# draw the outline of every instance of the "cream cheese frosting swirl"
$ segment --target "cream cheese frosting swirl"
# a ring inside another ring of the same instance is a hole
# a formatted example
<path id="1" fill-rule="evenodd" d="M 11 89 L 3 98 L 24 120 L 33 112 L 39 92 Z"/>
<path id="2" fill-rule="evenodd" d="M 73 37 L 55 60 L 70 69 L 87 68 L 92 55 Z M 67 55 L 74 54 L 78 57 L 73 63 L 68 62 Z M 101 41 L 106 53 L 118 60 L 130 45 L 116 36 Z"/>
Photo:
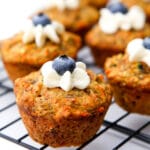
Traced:
<path id="1" fill-rule="evenodd" d="M 100 28 L 104 33 L 108 34 L 112 34 L 116 32 L 120 29 L 123 30 L 128 31 L 132 29 L 136 30 L 140 30 L 144 27 L 146 18 L 144 11 L 138 6 L 132 6 L 128 11 L 128 12 L 124 14 L 119 12 L 115 13 L 113 13 L 107 8 L 102 8 L 100 12 L 101 16 L 99 20 L 99 24 Z"/>
<path id="2" fill-rule="evenodd" d="M 46 39 L 48 39 L 53 42 L 55 43 L 59 43 L 60 41 L 59 35 L 61 35 L 65 30 L 64 26 L 60 23 L 56 21 L 51 21 L 48 25 L 47 23 L 44 27 L 42 24 L 34 25 L 33 21 L 32 20 L 28 20 L 28 25 L 24 32 L 22 39 L 23 43 L 27 44 L 28 43 L 35 41 L 35 42 L 37 46 L 37 47 L 41 47 L 45 45 Z"/>
<path id="3" fill-rule="evenodd" d="M 77 62 L 75 63 L 75 67 L 72 71 L 72 72 L 68 70 L 63 73 L 64 74 L 59 74 L 53 67 L 53 65 L 54 61 L 48 61 L 48 62 L 44 64 L 41 68 L 41 73 L 43 77 L 43 83 L 46 87 L 51 88 L 59 87 L 66 91 L 69 91 L 74 88 L 83 89 L 87 88 L 87 87 L 90 83 L 90 78 L 87 73 L 86 70 L 86 66 L 85 64 L 81 62 Z"/>
<path id="4" fill-rule="evenodd" d="M 145 40 L 138 38 L 133 40 L 128 44 L 127 49 L 127 53 L 129 57 L 129 61 L 132 62 L 142 62 L 146 63 L 150 68 L 150 49 L 144 47 L 143 42 Z"/>

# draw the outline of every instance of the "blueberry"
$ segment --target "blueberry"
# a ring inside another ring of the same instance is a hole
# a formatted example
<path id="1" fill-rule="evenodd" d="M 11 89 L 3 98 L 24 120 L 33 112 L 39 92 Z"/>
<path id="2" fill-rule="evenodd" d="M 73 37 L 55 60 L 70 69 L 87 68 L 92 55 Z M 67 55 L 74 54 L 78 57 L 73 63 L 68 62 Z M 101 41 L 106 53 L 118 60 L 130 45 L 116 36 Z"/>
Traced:
<path id="1" fill-rule="evenodd" d="M 50 19 L 45 15 L 42 13 L 41 13 L 37 15 L 32 18 L 32 21 L 35 26 L 39 25 L 46 26 L 46 25 L 51 23 Z"/>
<path id="2" fill-rule="evenodd" d="M 107 7 L 112 13 L 116 13 L 119 12 L 123 14 L 126 14 L 128 11 L 127 7 L 122 4 L 123 3 L 117 2 L 115 3 L 110 3 Z"/>
<path id="3" fill-rule="evenodd" d="M 63 55 L 58 57 L 53 61 L 52 68 L 53 66 L 53 70 L 54 68 L 58 74 L 63 75 L 66 71 L 70 71 L 72 73 L 74 69 L 76 66 L 75 61 L 71 58 L 65 55 Z"/>
<path id="4" fill-rule="evenodd" d="M 146 37 L 143 41 L 143 45 L 146 49 L 150 49 L 150 37 Z"/>

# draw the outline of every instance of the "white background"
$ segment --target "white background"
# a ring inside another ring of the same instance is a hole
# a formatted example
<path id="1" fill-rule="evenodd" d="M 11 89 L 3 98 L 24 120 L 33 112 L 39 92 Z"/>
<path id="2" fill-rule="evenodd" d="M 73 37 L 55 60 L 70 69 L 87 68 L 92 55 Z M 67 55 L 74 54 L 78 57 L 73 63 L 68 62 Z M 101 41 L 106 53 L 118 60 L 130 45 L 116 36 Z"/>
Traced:
<path id="1" fill-rule="evenodd" d="M 25 17 L 26 19 L 29 16 L 38 9 L 40 9 L 44 6 L 45 6 L 48 1 L 49 0 L 0 0 L 0 39 L 3 39 L 8 37 L 12 35 L 13 33 L 17 32 L 22 28 Z"/>

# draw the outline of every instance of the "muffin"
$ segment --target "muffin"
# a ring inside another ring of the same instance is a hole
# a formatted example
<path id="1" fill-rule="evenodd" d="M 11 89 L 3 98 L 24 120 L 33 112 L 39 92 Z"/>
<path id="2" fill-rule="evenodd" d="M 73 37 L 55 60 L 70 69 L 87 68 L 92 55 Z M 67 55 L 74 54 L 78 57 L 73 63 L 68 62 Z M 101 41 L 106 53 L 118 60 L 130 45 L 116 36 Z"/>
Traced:
<path id="1" fill-rule="evenodd" d="M 141 39 L 135 39 L 130 42 L 127 47 L 126 52 L 123 56 L 123 54 L 119 54 L 112 57 L 113 58 L 108 58 L 105 64 L 105 69 L 106 75 L 111 85 L 114 95 L 116 101 L 121 107 L 130 112 L 143 114 L 148 115 L 150 115 L 150 36 L 149 38 Z"/>
<path id="2" fill-rule="evenodd" d="M 23 121 L 28 131 L 30 136 L 36 141 L 42 144 L 46 144 L 50 146 L 56 147 L 67 146 L 77 146 L 82 144 L 87 141 L 94 136 L 97 131 L 102 123 L 105 114 L 110 104 L 111 100 L 111 93 L 110 86 L 105 83 L 101 74 L 97 75 L 90 71 L 87 71 L 84 63 L 80 62 L 75 63 L 73 59 L 64 55 L 60 56 L 53 61 L 49 61 L 43 65 L 40 71 L 34 72 L 22 78 L 18 78 L 15 82 L 14 91 L 16 95 L 16 101 Z"/>
<path id="3" fill-rule="evenodd" d="M 98 24 L 88 32 L 85 38 L 85 40 L 87 44 L 91 49 L 93 55 L 95 59 L 96 64 L 102 68 L 106 59 L 106 58 L 119 53 L 124 53 L 124 49 L 125 49 L 129 41 L 130 41 L 135 38 L 143 38 L 149 35 L 150 35 L 150 25 L 146 23 L 145 22 L 145 15 L 142 9 L 137 6 L 134 6 L 128 10 L 123 4 L 119 3 L 111 3 L 105 8 L 101 9 L 100 13 L 101 13 L 100 19 Z"/>
<path id="4" fill-rule="evenodd" d="M 56 21 L 53 21 L 49 19 L 46 15 L 42 14 L 38 14 L 38 15 L 33 17 L 32 20 L 28 20 L 26 28 L 25 31 L 21 32 L 17 34 L 13 37 L 4 41 L 3 42 L 1 46 L 2 56 L 3 61 L 6 69 L 10 78 L 14 81 L 16 78 L 24 76 L 33 71 L 39 70 L 42 64 L 50 60 L 51 60 L 60 55 L 65 54 L 71 57 L 76 58 L 77 53 L 81 45 L 81 39 L 79 36 L 69 32 L 66 32 L 63 25 Z"/>
<path id="5" fill-rule="evenodd" d="M 81 5 L 79 0 L 61 0 L 57 1 L 55 0 L 51 0 L 47 6 L 42 10 L 39 12 L 43 12 L 46 14 L 51 18 L 60 22 L 65 26 L 66 30 L 79 34 L 81 36 L 82 36 L 98 21 L 99 15 L 98 10 L 97 10 L 93 7 L 86 5 Z"/>
<path id="6" fill-rule="evenodd" d="M 150 21 L 150 1 L 148 0 L 121 0 L 123 4 L 124 3 L 127 7 L 132 7 L 133 5 L 137 5 L 143 8 L 143 9 L 146 14 L 148 21 Z"/>
<path id="7" fill-rule="evenodd" d="M 94 7 L 98 9 L 103 7 L 107 4 L 108 0 L 80 0 L 81 5 L 89 5 Z"/>

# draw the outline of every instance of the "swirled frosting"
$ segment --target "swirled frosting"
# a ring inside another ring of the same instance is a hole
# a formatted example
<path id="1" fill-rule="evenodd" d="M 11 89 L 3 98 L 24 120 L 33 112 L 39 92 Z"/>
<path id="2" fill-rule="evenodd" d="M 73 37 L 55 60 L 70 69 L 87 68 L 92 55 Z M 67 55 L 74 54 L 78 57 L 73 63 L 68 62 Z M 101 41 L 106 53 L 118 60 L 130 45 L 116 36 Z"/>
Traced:
<path id="1" fill-rule="evenodd" d="M 23 38 L 22 37 L 23 43 L 26 43 L 24 44 L 32 42 L 35 40 L 35 42 L 37 46 L 37 47 L 41 47 L 45 44 L 46 40 L 47 39 L 48 39 L 55 43 L 59 43 L 60 41 L 59 34 L 62 34 L 65 30 L 64 26 L 60 23 L 55 21 L 53 21 L 49 24 L 48 24 L 45 26 L 40 25 L 40 24 L 36 26 L 35 26 L 31 20 L 29 20 L 28 23 L 28 28 L 24 31 Z"/>
<path id="2" fill-rule="evenodd" d="M 127 53 L 129 57 L 129 61 L 132 62 L 142 62 L 146 63 L 150 68 L 150 49 L 146 49 L 143 45 L 143 39 L 137 38 L 139 39 L 135 39 L 130 42 L 127 47 Z"/>
<path id="3" fill-rule="evenodd" d="M 49 0 L 49 2 L 47 8 L 57 7 L 57 8 L 61 10 L 68 9 L 75 9 L 79 7 L 79 0 Z"/>
<path id="4" fill-rule="evenodd" d="M 86 65 L 84 63 L 80 62 L 76 62 L 76 66 L 72 73 L 70 71 L 66 71 L 63 75 L 59 75 L 53 67 L 52 68 L 53 61 L 49 61 L 43 65 L 41 69 L 41 73 L 43 77 L 43 83 L 46 87 L 51 88 L 59 87 L 66 91 L 69 91 L 75 87 L 76 88 L 81 89 L 85 89 L 90 83 L 90 78 L 87 73 L 86 70 Z"/>
<path id="5" fill-rule="evenodd" d="M 139 30 L 143 28 L 145 24 L 145 21 L 146 17 L 144 11 L 138 6 L 134 6 L 129 9 L 129 11 L 125 14 L 123 14 L 119 12 L 115 13 L 113 13 L 107 8 L 103 8 L 100 12 L 101 16 L 99 22 L 100 29 L 105 33 L 108 34 L 112 34 L 116 32 L 120 29 L 125 30 L 127 31 L 132 29 Z"/>

